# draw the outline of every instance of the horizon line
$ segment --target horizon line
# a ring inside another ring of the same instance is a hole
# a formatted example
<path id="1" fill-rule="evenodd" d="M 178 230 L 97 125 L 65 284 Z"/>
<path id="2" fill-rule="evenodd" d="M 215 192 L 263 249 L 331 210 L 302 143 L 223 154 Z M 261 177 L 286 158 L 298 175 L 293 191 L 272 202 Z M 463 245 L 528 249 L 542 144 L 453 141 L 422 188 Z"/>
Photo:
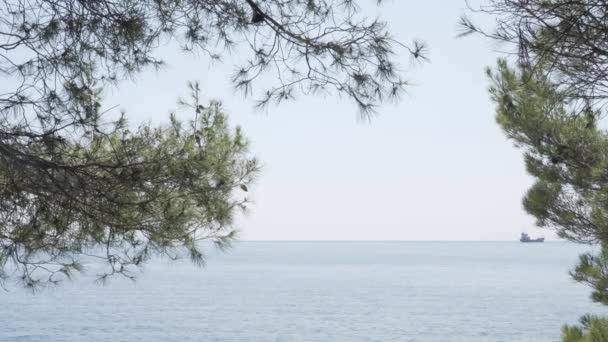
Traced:
<path id="1" fill-rule="evenodd" d="M 297 239 L 279 239 L 275 240 L 261 239 L 238 239 L 234 242 L 356 242 L 373 242 L 392 243 L 415 242 L 521 242 L 517 239 L 511 240 L 362 240 L 332 240 L 330 239 L 326 240 L 304 239 L 301 240 Z M 568 240 L 560 239 L 545 239 L 545 242 L 569 242 Z"/>

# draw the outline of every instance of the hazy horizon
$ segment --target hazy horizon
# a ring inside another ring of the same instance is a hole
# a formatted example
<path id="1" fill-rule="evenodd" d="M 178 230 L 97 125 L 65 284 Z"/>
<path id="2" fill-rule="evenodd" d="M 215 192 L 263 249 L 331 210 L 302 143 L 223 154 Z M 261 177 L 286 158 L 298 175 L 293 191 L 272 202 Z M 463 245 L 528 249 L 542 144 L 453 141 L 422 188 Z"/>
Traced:
<path id="1" fill-rule="evenodd" d="M 301 239 L 283 240 L 267 240 L 245 239 L 240 239 L 236 242 L 280 242 L 358 242 L 387 243 L 399 243 L 422 242 L 460 242 L 464 243 L 471 242 L 515 242 L 520 243 L 519 238 L 508 240 L 394 240 L 396 239 L 388 240 L 341 240 L 337 239 L 333 240 L 305 240 Z M 564 239 L 556 238 L 546 238 L 544 242 L 556 242 L 575 243 Z"/>

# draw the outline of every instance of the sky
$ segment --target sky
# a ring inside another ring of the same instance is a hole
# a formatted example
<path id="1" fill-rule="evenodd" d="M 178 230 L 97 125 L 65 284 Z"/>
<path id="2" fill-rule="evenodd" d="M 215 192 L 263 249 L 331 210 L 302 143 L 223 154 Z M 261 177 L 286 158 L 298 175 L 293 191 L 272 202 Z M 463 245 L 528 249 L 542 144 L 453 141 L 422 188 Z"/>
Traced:
<path id="1" fill-rule="evenodd" d="M 229 56 L 223 64 L 212 63 L 204 57 L 180 53 L 172 48 L 163 48 L 159 53 L 168 64 L 163 70 L 145 72 L 107 92 L 106 107 L 116 106 L 125 110 L 131 123 L 150 121 L 157 123 L 166 122 L 169 113 L 177 108 L 177 98 L 188 96 L 187 81 L 199 81 L 205 98 L 221 100 L 232 124 L 241 126 L 251 145 L 251 151 L 262 162 L 262 173 L 250 191 L 255 204 L 248 214 L 238 217 L 235 224 L 245 240 L 517 240 L 521 231 L 550 238 L 554 236 L 550 231 L 535 228 L 534 219 L 524 212 L 520 201 L 533 180 L 526 174 L 521 153 L 506 138 L 494 121 L 493 105 L 489 100 L 484 69 L 494 64 L 500 47 L 480 37 L 457 38 L 459 17 L 465 12 L 465 0 L 417 1 L 388 0 L 370 12 L 387 21 L 392 32 L 399 40 L 407 42 L 414 38 L 425 41 L 429 47 L 429 63 L 411 65 L 405 53 L 399 59 L 408 69 L 406 78 L 414 84 L 399 103 L 384 105 L 370 122 L 360 120 L 356 106 L 347 99 L 332 95 L 300 97 L 295 101 L 259 111 L 253 108 L 254 99 L 242 97 L 229 82 L 235 64 Z M 375 3 L 375 0 L 359 0 L 360 3 Z"/>

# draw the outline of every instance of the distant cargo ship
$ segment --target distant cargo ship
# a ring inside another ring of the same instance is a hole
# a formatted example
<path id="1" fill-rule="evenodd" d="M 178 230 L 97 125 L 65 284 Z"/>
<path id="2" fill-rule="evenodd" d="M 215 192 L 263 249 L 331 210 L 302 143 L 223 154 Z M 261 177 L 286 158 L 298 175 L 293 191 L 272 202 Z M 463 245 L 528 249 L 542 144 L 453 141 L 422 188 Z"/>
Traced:
<path id="1" fill-rule="evenodd" d="M 521 233 L 520 242 L 525 242 L 523 243 L 530 242 L 544 242 L 544 238 L 543 237 L 534 239 L 530 238 L 530 236 L 529 235 L 525 233 Z"/>

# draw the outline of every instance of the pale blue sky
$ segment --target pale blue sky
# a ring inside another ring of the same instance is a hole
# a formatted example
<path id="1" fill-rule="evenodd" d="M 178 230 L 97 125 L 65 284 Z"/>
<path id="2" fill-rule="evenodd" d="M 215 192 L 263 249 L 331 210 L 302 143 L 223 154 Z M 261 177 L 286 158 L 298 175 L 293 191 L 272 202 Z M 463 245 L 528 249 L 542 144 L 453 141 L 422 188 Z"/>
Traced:
<path id="1" fill-rule="evenodd" d="M 507 140 L 494 122 L 493 106 L 488 98 L 484 67 L 493 64 L 498 55 L 492 52 L 497 46 L 479 37 L 457 39 L 457 22 L 465 7 L 464 0 L 407 1 L 393 0 L 384 3 L 379 11 L 397 37 L 405 42 L 417 37 L 429 43 L 431 62 L 414 67 L 407 75 L 415 84 L 399 104 L 380 107 L 379 115 L 369 123 L 358 120 L 357 108 L 347 100 L 336 96 L 302 97 L 295 102 L 274 106 L 263 112 L 253 110 L 253 99 L 245 99 L 234 91 L 229 81 L 234 66 L 229 57 L 222 65 L 210 64 L 207 59 L 177 53 L 172 49 L 164 49 L 168 66 L 160 72 L 148 72 L 108 92 L 107 106 L 118 105 L 125 109 L 132 124 L 147 119 L 161 123 L 175 107 L 177 98 L 188 94 L 187 80 L 199 80 L 206 98 L 222 99 L 232 124 L 242 126 L 251 143 L 252 152 L 263 162 L 263 172 L 252 192 L 255 205 L 249 214 L 237 220 L 243 239 L 252 240 L 515 240 L 522 230 L 551 237 L 551 232 L 534 229 L 534 220 L 523 212 L 520 199 L 533 180 L 525 172 L 521 154 Z M 410 61 L 404 54 L 402 64 L 407 67 Z M 362 4 L 376 1 L 360 0 Z"/>

